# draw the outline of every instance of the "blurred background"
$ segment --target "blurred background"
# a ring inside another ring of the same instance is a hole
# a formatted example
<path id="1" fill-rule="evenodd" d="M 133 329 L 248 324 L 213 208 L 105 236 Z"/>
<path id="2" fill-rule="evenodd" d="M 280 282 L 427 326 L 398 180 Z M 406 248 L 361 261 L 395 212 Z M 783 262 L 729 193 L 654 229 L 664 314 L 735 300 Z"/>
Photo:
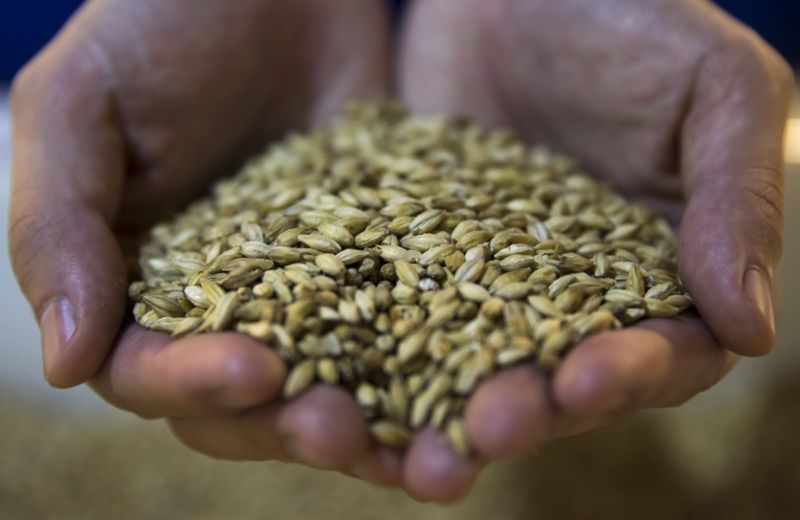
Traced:
<path id="1" fill-rule="evenodd" d="M 796 102 L 787 138 L 786 227 L 782 312 L 779 318 L 779 345 L 768 358 L 743 361 L 724 382 L 678 409 L 652 411 L 605 431 L 557 442 L 526 458 L 493 466 L 482 478 L 470 499 L 453 509 L 415 503 L 399 493 L 377 489 L 343 476 L 274 463 L 231 463 L 214 461 L 187 451 L 171 438 L 163 423 L 143 421 L 105 405 L 87 389 L 53 390 L 41 378 L 38 330 L 8 266 L 5 238 L 0 241 L 0 381 L 0 518 L 247 518 L 264 515 L 274 518 L 408 518 L 430 519 L 535 518 L 690 518 L 717 519 L 796 518 L 800 511 L 796 496 L 800 486 L 800 398 L 800 321 L 800 262 L 800 107 Z M 67 0 L 1 0 L 0 5 L 0 227 L 5 228 L 9 185 L 10 131 L 6 101 L 7 85 L 15 73 L 55 32 L 80 2 Z M 793 0 L 740 1 L 719 2 L 722 6 L 760 32 L 796 67 L 800 64 L 800 2 Z"/>

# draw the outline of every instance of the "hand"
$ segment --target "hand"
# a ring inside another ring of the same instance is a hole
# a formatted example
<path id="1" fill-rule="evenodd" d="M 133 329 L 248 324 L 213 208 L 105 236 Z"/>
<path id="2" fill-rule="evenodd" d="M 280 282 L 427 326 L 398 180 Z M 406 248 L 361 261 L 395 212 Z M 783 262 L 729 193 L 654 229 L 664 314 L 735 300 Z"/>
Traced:
<path id="1" fill-rule="evenodd" d="M 771 291 L 782 248 L 782 134 L 793 84 L 789 68 L 764 42 L 707 1 L 683 0 L 640 2 L 635 0 L 569 1 L 517 0 L 454 2 L 447 0 L 417 0 L 409 14 L 399 55 L 400 96 L 416 110 L 467 114 L 486 124 L 511 127 L 531 142 L 541 142 L 582 159 L 588 169 L 632 197 L 640 199 L 680 221 L 680 273 L 695 300 L 697 311 L 669 320 L 649 320 L 631 328 L 595 337 L 577 345 L 550 379 L 533 367 L 517 368 L 481 385 L 467 411 L 468 430 L 483 460 L 512 456 L 548 439 L 604 426 L 641 408 L 677 405 L 714 384 L 728 372 L 738 356 L 767 354 L 775 338 Z M 447 468 L 441 468 L 440 482 L 450 482 L 450 494 L 464 493 L 471 479 L 462 467 L 453 478 Z M 419 497 L 431 497 L 426 488 L 412 489 Z"/>
<path id="2" fill-rule="evenodd" d="M 290 404 L 278 401 L 286 367 L 271 350 L 240 334 L 206 335 L 173 342 L 169 337 L 126 323 L 127 280 L 116 232 L 138 229 L 201 193 L 218 174 L 232 172 L 238 161 L 288 129 L 310 125 L 331 113 L 345 98 L 383 96 L 387 87 L 387 40 L 385 15 L 376 1 L 348 2 L 346 6 L 320 1 L 241 0 L 234 2 L 159 1 L 115 2 L 88 1 L 51 44 L 20 74 L 13 87 L 14 159 L 9 239 L 15 273 L 42 327 L 45 376 L 53 386 L 64 387 L 88 381 L 108 402 L 146 417 L 167 417 L 177 436 L 189 446 L 211 455 L 227 458 L 301 460 L 314 466 L 357 471 L 379 484 L 397 482 L 398 456 L 369 444 L 365 422 L 354 400 L 339 389 L 316 388 Z"/>

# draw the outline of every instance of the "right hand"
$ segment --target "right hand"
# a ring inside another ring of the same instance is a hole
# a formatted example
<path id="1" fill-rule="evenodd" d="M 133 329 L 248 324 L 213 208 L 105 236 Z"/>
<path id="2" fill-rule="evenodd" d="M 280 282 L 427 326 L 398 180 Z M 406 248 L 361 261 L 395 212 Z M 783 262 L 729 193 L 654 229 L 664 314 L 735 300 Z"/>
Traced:
<path id="1" fill-rule="evenodd" d="M 465 413 L 467 431 L 476 452 L 486 460 L 517 456 L 556 438 L 606 427 L 643 409 L 676 406 L 721 381 L 741 355 L 764 355 L 775 340 L 770 286 L 782 252 L 782 134 L 794 84 L 790 70 L 780 57 L 752 32 L 711 3 L 692 0 L 599 0 L 498 0 L 492 1 L 416 0 L 409 13 L 399 54 L 400 97 L 414 110 L 463 114 L 486 125 L 508 128 L 527 141 L 542 143 L 580 159 L 587 169 L 628 195 L 680 219 L 679 254 L 682 277 L 698 309 L 670 319 L 648 319 L 621 330 L 593 336 L 574 346 L 554 374 L 546 374 L 530 363 L 500 373 L 484 381 L 471 398 Z"/>
<path id="2" fill-rule="evenodd" d="M 175 434 L 190 447 L 219 458 L 300 460 L 312 466 L 357 472 L 376 483 L 399 484 L 401 471 L 400 455 L 370 444 L 365 422 L 354 400 L 342 390 L 319 387 L 288 403 L 278 400 L 286 369 L 273 351 L 240 334 L 211 334 L 178 340 L 132 325 L 126 315 L 126 272 L 116 233 L 140 229 L 202 193 L 218 174 L 233 171 L 238 161 L 291 128 L 307 127 L 325 118 L 347 98 L 384 96 L 387 88 L 388 42 L 386 15 L 380 3 L 369 0 L 334 5 L 325 1 L 238 0 L 234 2 L 208 2 L 145 0 L 130 2 L 96 0 L 86 3 L 48 47 L 29 64 L 15 81 L 12 96 L 14 158 L 9 237 L 12 261 L 20 286 L 31 304 L 42 330 L 45 377 L 52 386 L 68 387 L 91 380 L 92 387 L 108 402 L 145 417 L 167 417 Z"/>

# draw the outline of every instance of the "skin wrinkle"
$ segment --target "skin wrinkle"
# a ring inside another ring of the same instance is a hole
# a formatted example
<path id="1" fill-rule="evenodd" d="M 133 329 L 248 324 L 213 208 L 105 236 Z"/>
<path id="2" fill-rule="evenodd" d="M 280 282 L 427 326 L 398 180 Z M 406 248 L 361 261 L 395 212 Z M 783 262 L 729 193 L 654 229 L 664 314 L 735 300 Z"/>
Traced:
<path id="1" fill-rule="evenodd" d="M 709 280 L 715 280 L 715 290 L 712 294 L 707 291 L 696 292 L 695 298 L 697 309 L 704 321 L 713 323 L 715 318 L 722 318 L 727 323 L 752 323 L 752 315 L 749 308 L 740 305 L 740 298 L 744 268 L 743 263 L 736 261 L 743 256 L 743 248 L 739 243 L 723 248 L 718 247 L 715 239 L 725 233 L 725 222 L 709 220 L 707 224 L 692 223 L 692 228 L 703 224 L 706 234 L 701 242 L 696 238 L 690 243 L 681 240 L 681 246 L 684 250 L 701 247 L 703 242 L 709 244 L 703 249 L 697 249 L 704 252 L 702 258 L 694 262 L 692 270 L 681 273 L 684 281 L 690 289 Z M 717 328 L 711 333 L 721 344 L 730 345 L 740 341 L 739 331 Z M 720 266 L 734 266 L 728 269 L 721 269 Z M 704 213 L 708 208 L 704 207 L 699 210 Z M 720 309 L 726 309 L 720 316 Z M 690 207 L 687 214 L 695 208 Z"/>
<path id="2" fill-rule="evenodd" d="M 62 183 L 62 189 L 58 195 L 58 201 L 76 204 L 86 202 L 95 206 L 107 219 L 116 212 L 118 198 L 108 195 L 115 190 L 107 188 L 107 183 L 112 185 L 121 183 L 117 176 L 107 175 L 102 183 L 87 174 L 86 163 L 102 162 L 106 154 L 111 155 L 119 144 L 114 133 L 106 130 L 105 97 L 98 100 L 94 93 L 94 85 L 100 76 L 92 62 L 85 57 L 72 54 L 67 55 L 55 68 L 54 80 L 48 82 L 57 84 L 59 88 L 53 90 L 39 77 L 41 73 L 28 73 L 14 85 L 16 90 L 25 94 L 17 96 L 21 103 L 34 99 L 44 109 L 23 115 L 15 115 L 14 121 L 17 135 L 39 128 L 46 135 L 57 133 L 64 126 L 72 126 L 73 138 L 88 149 L 97 149 L 99 157 L 76 154 L 75 147 L 59 147 L 55 137 L 50 138 L 55 141 L 54 152 L 59 154 L 61 171 L 70 171 L 71 183 Z M 14 156 L 15 168 L 42 169 L 47 165 L 46 158 L 37 152 L 22 156 L 18 153 Z M 28 193 L 28 179 L 17 179 L 13 181 L 15 193 Z M 67 97 L 65 92 L 76 91 L 81 94 L 77 99 Z M 51 61 L 60 57 L 51 52 L 43 56 Z M 43 195 L 30 193 L 31 196 L 41 197 Z M 91 106 L 88 111 L 85 104 Z M 71 124 L 77 120 L 80 124 Z M 15 205 L 19 200 L 12 200 Z M 98 145 L 103 140 L 103 146 Z"/>
<path id="3" fill-rule="evenodd" d="M 760 213 L 765 222 L 772 224 L 783 221 L 783 172 L 767 167 L 747 167 L 742 174 L 750 180 L 743 188 L 744 193 L 752 199 L 755 203 L 748 206 L 760 208 Z M 769 236 L 774 251 L 782 252 L 782 229 L 771 224 Z"/>
<path id="4" fill-rule="evenodd" d="M 643 16 L 629 12 L 620 17 L 631 19 L 631 27 L 638 29 L 622 35 L 622 42 L 612 39 L 607 43 L 593 32 L 578 33 L 577 38 L 565 38 L 557 43 L 563 44 L 567 50 L 567 55 L 579 55 L 588 47 L 603 60 L 599 67 L 596 62 L 581 62 L 576 72 L 577 76 L 583 76 L 583 81 L 576 81 L 582 78 L 576 77 L 574 83 L 595 85 L 609 79 L 613 80 L 610 86 L 614 87 L 621 82 L 619 75 L 597 74 L 592 73 L 598 68 L 603 69 L 611 68 L 615 70 L 621 67 L 629 71 L 623 77 L 635 78 L 634 82 L 626 84 L 626 89 L 619 89 L 619 94 L 625 94 L 618 100 L 627 105 L 635 105 L 641 103 L 650 104 L 662 97 L 663 88 L 656 78 L 635 67 L 643 60 L 637 60 L 638 47 L 642 46 L 641 35 L 648 34 Z M 620 29 L 617 13 L 610 19 L 603 21 L 602 15 L 607 10 L 591 7 L 597 4 L 587 4 L 579 11 L 588 11 L 593 13 L 592 17 L 601 19 L 599 24 L 611 26 L 616 30 Z M 521 20 L 526 19 L 525 12 L 510 17 L 517 29 L 518 38 L 525 40 L 534 35 L 520 26 Z M 558 55 L 535 53 L 540 60 L 548 59 L 542 63 L 564 64 L 570 61 L 563 59 L 563 52 Z M 571 16 L 567 13 L 559 13 L 561 16 L 550 24 L 545 24 L 544 38 L 548 38 L 547 27 L 557 27 L 560 20 L 569 23 Z M 652 57 L 650 61 L 644 61 L 641 67 L 650 68 L 659 61 Z M 522 47 L 537 49 L 535 36 L 532 41 Z M 560 70 L 545 70 L 552 73 L 568 73 L 568 67 Z M 520 8 L 528 5 L 515 3 Z M 626 49 L 634 55 L 625 55 Z M 634 122 L 640 119 L 637 116 L 630 121 Z M 650 17 L 652 22 L 661 22 Z M 582 16 L 581 12 L 574 16 Z M 635 40 L 629 43 L 627 39 Z M 633 26 L 635 20 L 637 25 Z"/>
<path id="5" fill-rule="evenodd" d="M 41 255 L 46 255 L 53 245 L 62 251 L 69 251 L 72 240 L 58 232 L 57 223 L 76 210 L 67 205 L 58 213 L 52 212 L 40 215 L 32 212 L 21 211 L 16 213 L 17 217 L 11 220 L 8 232 L 10 239 L 10 250 L 17 280 L 22 286 L 31 286 L 40 275 L 36 268 L 36 259 Z M 68 277 L 57 280 L 57 288 L 50 286 L 40 289 L 53 295 L 48 299 L 39 298 L 40 303 L 32 308 L 38 322 L 48 304 L 56 297 L 62 297 L 72 292 L 63 288 L 78 287 L 93 282 L 94 278 L 85 277 L 78 274 L 84 266 L 82 261 L 69 254 L 59 260 L 64 267 Z M 128 281 L 123 277 L 113 289 L 125 289 Z M 78 303 L 83 304 L 84 293 L 78 293 Z M 79 313 L 78 322 L 80 323 L 81 304 L 75 310 Z M 21 247 L 17 242 L 24 242 L 25 247 Z M 75 334 L 80 334 L 80 324 Z"/>
<path id="6" fill-rule="evenodd" d="M 114 130 L 115 126 L 113 90 L 116 76 L 109 56 L 92 33 L 83 30 L 83 18 L 76 15 L 68 22 L 64 31 L 56 38 L 63 39 L 70 38 L 75 40 L 78 50 L 68 57 L 68 66 L 62 69 L 60 76 L 66 84 L 60 88 L 52 89 L 67 106 L 75 106 L 76 112 L 70 116 L 71 120 L 79 121 L 86 116 L 85 109 L 77 102 L 71 102 L 67 97 L 68 93 L 85 93 L 85 98 L 91 98 L 89 102 L 98 106 L 96 127 L 107 132 L 106 137 L 122 151 L 125 143 L 124 137 Z M 97 183 L 90 183 L 77 190 L 82 196 L 75 197 L 75 203 L 80 199 L 90 202 L 92 206 L 98 208 L 106 219 L 113 221 L 120 206 L 120 197 L 109 196 L 110 193 L 119 193 L 123 181 L 121 176 L 115 176 L 118 189 L 92 189 Z M 88 3 L 80 7 L 79 11 L 92 9 L 95 5 Z M 71 83 L 78 80 L 77 88 Z M 65 186 L 65 189 L 71 188 L 70 184 Z M 90 195 L 90 191 L 95 191 L 94 195 Z"/>
<path id="7" fill-rule="evenodd" d="M 754 93 L 763 88 L 774 89 L 780 82 L 761 81 L 753 85 L 754 78 L 761 77 L 736 55 L 742 40 L 723 40 L 708 53 L 702 61 L 693 97 L 697 100 L 693 109 L 692 117 L 686 121 L 684 129 L 685 141 L 690 145 L 704 142 L 711 136 L 713 146 L 724 142 L 752 123 L 749 119 L 743 115 L 743 110 L 756 100 Z M 764 140 L 759 145 L 748 148 L 753 155 L 763 157 L 769 156 L 776 158 L 774 168 L 779 171 L 782 169 L 780 149 L 774 147 L 782 148 L 782 140 L 775 140 L 766 135 L 762 136 L 757 134 L 754 138 Z M 687 173 L 687 182 L 695 181 L 692 174 L 712 166 L 700 162 L 694 170 L 688 162 L 688 158 L 704 157 L 702 152 L 692 146 L 683 168 Z M 699 132 L 702 128 L 695 123 L 696 118 L 702 120 L 710 118 L 717 114 L 713 131 L 695 135 L 694 128 Z M 720 160 L 714 156 L 706 156 L 707 161 Z M 773 99 L 774 92 L 762 98 L 760 99 Z M 734 78 L 736 81 L 720 81 L 720 78 Z M 768 107 L 774 112 L 775 102 Z M 782 120 L 785 113 L 777 116 Z M 730 110 L 725 109 L 726 105 L 730 105 Z M 695 188 L 688 184 L 687 189 Z M 743 150 L 735 150 L 738 154 Z M 705 90 L 700 91 L 701 85 Z M 714 90 L 709 91 L 711 85 Z"/>
<path id="8" fill-rule="evenodd" d="M 694 188 L 702 189 L 707 193 L 719 192 L 726 193 L 732 185 L 738 192 L 737 201 L 722 195 L 713 200 L 709 194 L 705 196 L 702 211 L 712 208 L 726 209 L 729 214 L 728 222 L 741 222 L 740 229 L 745 230 L 751 225 L 754 213 L 764 222 L 765 229 L 757 234 L 749 234 L 745 236 L 747 243 L 740 246 L 742 263 L 755 262 L 759 265 L 769 265 L 768 255 L 779 255 L 782 250 L 782 231 L 778 224 L 782 221 L 782 206 L 778 201 L 782 200 L 782 186 L 780 173 L 767 168 L 747 168 L 739 173 L 740 177 L 733 178 L 726 175 L 708 176 Z"/>
<path id="9" fill-rule="evenodd" d="M 147 82 L 135 89 L 129 88 L 119 93 L 118 99 L 129 100 L 121 106 L 120 112 L 129 129 L 128 141 L 132 150 L 131 163 L 139 175 L 131 179 L 126 195 L 124 214 L 135 218 L 127 218 L 124 227 L 129 228 L 136 220 L 145 221 L 152 208 L 143 207 L 157 192 L 164 200 L 161 204 L 166 210 L 180 207 L 202 192 L 218 172 L 226 172 L 236 168 L 244 156 L 263 146 L 263 133 L 275 135 L 274 122 L 284 117 L 279 114 L 291 105 L 297 113 L 307 102 L 277 105 L 269 99 L 278 96 L 278 90 L 261 88 L 262 81 L 240 81 L 237 93 L 221 95 L 231 89 L 228 82 L 213 90 L 206 103 L 217 105 L 224 103 L 229 108 L 216 110 L 215 114 L 238 114 L 232 127 L 228 125 L 224 142 L 214 139 L 218 143 L 213 147 L 193 145 L 210 133 L 217 134 L 217 128 L 206 123 L 198 124 L 191 123 L 204 115 L 198 111 L 184 122 L 164 113 L 162 105 L 150 107 L 137 100 L 159 85 L 185 85 L 186 81 L 174 71 L 179 69 L 151 63 Z M 235 53 L 231 72 L 224 75 L 234 77 L 242 75 L 235 71 L 255 69 L 256 74 L 264 75 L 259 70 L 272 70 L 276 77 L 296 77 L 302 72 L 291 63 L 308 61 L 287 59 L 275 51 L 270 51 L 265 55 L 271 66 L 254 69 L 250 64 L 258 57 L 239 52 Z M 267 48 L 288 48 L 289 39 L 305 42 L 314 33 L 313 26 L 290 22 L 282 24 L 280 29 L 269 37 L 284 43 Z M 174 86 L 172 92 L 159 89 L 158 97 L 177 98 L 177 102 L 171 105 L 173 112 L 179 113 L 187 102 Z M 311 96 L 301 80 L 294 88 L 293 96 L 305 99 Z M 295 50 L 304 55 L 319 49 L 314 45 L 302 45 Z M 192 52 L 187 58 L 191 61 L 211 59 L 200 52 Z M 203 180 L 197 181 L 195 164 L 203 164 Z M 244 113 L 236 107 L 244 100 L 249 100 L 250 107 Z M 134 67 L 135 85 L 142 81 L 141 74 L 135 74 L 141 64 Z M 208 46 L 212 38 L 205 36 L 200 49 Z M 186 183 L 191 175 L 195 179 L 184 188 L 176 185 Z M 191 94 L 197 81 L 185 86 Z M 238 138 L 239 134 L 250 134 L 250 139 Z M 272 113 L 271 118 L 261 118 L 264 113 Z M 195 128 L 190 133 L 184 132 L 184 128 Z M 132 113 L 145 114 L 134 119 Z M 221 54 L 212 48 L 211 54 Z M 128 52 L 125 47 L 118 52 Z M 238 141 L 242 146 L 231 144 Z"/>
<path id="10" fill-rule="evenodd" d="M 655 148 L 663 150 L 663 152 L 657 155 L 662 158 L 656 162 L 656 171 L 663 172 L 667 175 L 653 176 L 648 176 L 643 179 L 649 179 L 636 192 L 638 193 L 645 189 L 651 191 L 658 186 L 663 192 L 665 196 L 676 197 L 679 191 L 679 183 L 674 177 L 675 168 L 671 153 L 674 148 L 674 136 L 677 132 L 672 132 L 661 133 L 662 144 L 653 139 L 653 144 L 645 146 L 646 149 Z M 619 119 L 615 121 L 606 119 L 605 117 L 596 118 L 592 124 L 605 126 L 611 125 L 610 130 L 615 131 L 615 128 L 623 129 L 628 126 L 633 125 L 629 131 L 638 135 L 647 135 L 647 133 L 637 129 L 642 125 L 650 125 L 638 115 L 629 120 Z M 533 121 L 537 128 L 536 132 L 530 132 L 530 125 L 523 125 L 518 122 L 516 126 L 526 129 L 527 134 L 542 135 L 542 130 L 548 127 L 546 115 L 532 109 L 534 115 L 525 118 L 526 121 Z M 574 151 L 572 146 L 562 146 L 571 142 L 568 137 L 571 133 L 557 129 L 564 124 L 560 124 L 555 127 L 551 126 L 549 131 L 545 132 L 551 136 L 545 140 L 551 141 L 562 142 L 561 148 Z M 567 114 L 571 113 L 580 114 L 580 117 L 586 117 L 587 113 L 584 109 L 583 105 L 575 105 L 572 102 L 573 97 L 569 97 L 570 103 L 563 105 L 559 111 L 562 116 L 565 110 Z M 654 92 L 648 92 L 648 90 L 652 91 L 653 86 L 645 89 L 640 88 L 642 99 L 646 106 L 646 110 L 650 112 L 654 110 L 652 107 L 653 100 L 658 98 Z M 542 38 L 548 38 L 546 33 L 543 37 L 538 31 L 532 42 L 528 42 L 524 44 L 517 44 L 516 46 L 531 49 L 535 49 L 540 46 L 535 42 Z M 637 78 L 637 82 L 630 86 L 642 85 L 642 77 L 651 77 L 653 74 L 642 74 L 640 70 L 634 68 L 628 73 L 633 77 Z M 532 33 L 525 26 L 514 31 L 513 28 L 510 33 L 507 31 L 503 34 L 511 34 L 508 39 L 515 39 L 514 35 L 519 34 L 523 34 L 529 37 Z M 515 16 L 508 16 L 512 21 L 512 27 L 518 27 L 525 18 L 525 13 L 521 13 Z M 488 61 L 496 70 L 490 71 L 489 77 L 501 77 L 498 60 Z M 635 159 L 629 166 L 622 168 L 628 171 L 632 171 L 636 174 L 640 173 L 644 174 L 643 170 L 634 166 L 639 159 Z M 619 59 L 614 57 L 613 53 L 605 53 L 616 62 L 639 62 L 642 60 L 631 60 L 625 57 Z M 510 45 L 501 43 L 506 41 L 500 34 L 495 33 L 495 46 Z M 508 110 L 512 117 L 516 116 L 515 121 L 521 121 L 522 118 L 518 111 Z M 515 97 L 514 93 L 506 88 L 502 98 L 508 98 Z M 626 89 L 626 99 L 625 106 L 630 106 L 630 88 Z M 591 84 L 595 83 L 595 79 L 589 78 L 580 81 L 580 84 L 590 83 Z M 619 82 L 618 75 L 610 75 L 606 74 L 597 78 L 600 79 L 610 76 Z M 528 101 L 531 97 L 535 98 L 538 96 L 529 96 L 526 101 L 527 105 L 531 106 L 534 101 Z M 572 41 L 565 43 L 568 49 L 575 45 Z M 546 70 L 540 76 L 547 77 L 556 71 L 552 71 L 549 75 Z M 685 94 L 680 97 L 679 105 L 685 102 L 681 100 L 687 98 Z M 520 84 L 520 80 L 508 82 L 512 85 L 516 85 Z M 560 53 L 559 63 L 563 63 L 563 53 Z M 533 59 L 537 59 L 537 52 L 532 52 Z M 663 125 L 663 121 L 658 122 L 659 130 Z M 673 105 L 675 101 L 669 101 L 667 106 Z M 642 156 L 652 155 L 642 151 Z M 626 183 L 629 184 L 629 180 L 630 176 L 626 176 Z M 626 191 L 632 192 L 628 184 Z M 652 133 L 653 138 L 660 134 Z M 559 123 L 565 119 L 560 116 Z M 524 38 L 522 35 L 515 38 L 517 39 Z M 587 161 L 591 167 L 593 161 Z M 578 49 L 583 44 L 578 43 Z M 504 51 L 507 55 L 510 51 L 506 50 Z M 553 92 L 552 94 L 558 96 L 562 96 Z M 683 111 L 677 111 L 680 116 Z M 625 154 L 620 159 L 625 160 Z M 675 117 L 676 124 L 679 119 Z M 579 76 L 586 73 L 580 72 Z M 537 65 L 541 68 L 541 62 Z M 507 106 L 511 102 L 506 102 Z M 524 33 L 520 30 L 525 29 Z M 617 165 L 619 168 L 619 159 Z M 592 63 L 592 67 L 596 64 Z M 594 42 L 597 40 L 590 40 Z"/>
<path id="11" fill-rule="evenodd" d="M 686 168 L 689 173 L 697 172 L 697 176 L 688 176 L 686 184 L 689 192 L 703 192 L 706 203 L 698 211 L 707 211 L 709 193 L 718 193 L 721 197 L 710 207 L 730 208 L 732 202 L 725 194 L 729 193 L 729 186 L 738 185 L 739 197 L 745 197 L 741 202 L 748 203 L 746 194 L 759 193 L 755 197 L 756 203 L 743 206 L 752 209 L 761 206 L 762 222 L 766 223 L 768 232 L 749 236 L 750 248 L 740 244 L 732 257 L 735 263 L 717 264 L 737 266 L 731 271 L 729 284 L 734 290 L 727 289 L 721 294 L 736 294 L 742 291 L 744 266 L 748 263 L 770 266 L 770 255 L 779 254 L 782 247 L 780 230 L 775 227 L 780 220 L 782 213 L 780 205 L 770 201 L 765 210 L 762 197 L 776 196 L 782 200 L 781 188 L 782 178 L 779 165 L 774 175 L 766 175 L 770 179 L 766 193 L 759 191 L 766 187 L 754 184 L 752 176 L 747 174 L 747 169 L 737 172 L 736 178 L 729 175 L 698 175 L 704 171 L 719 171 L 719 167 L 714 164 L 719 159 L 715 156 L 709 156 L 704 160 L 694 164 L 694 170 L 689 163 Z M 742 60 L 741 54 L 731 54 L 740 40 L 723 40 L 702 62 L 701 74 L 707 85 L 713 85 L 712 97 L 706 92 L 702 101 L 703 111 L 695 110 L 693 117 L 687 120 L 686 139 L 693 144 L 692 128 L 703 129 L 696 122 L 706 120 L 714 113 L 726 114 L 734 110 L 725 110 L 726 104 L 745 107 L 754 98 L 745 88 L 752 88 L 747 83 L 718 81 L 719 77 L 743 78 L 740 69 L 749 62 Z M 728 119 L 721 119 L 717 116 L 716 126 L 720 133 L 706 131 L 696 143 L 704 143 L 709 134 L 714 136 L 711 148 L 735 136 L 735 132 L 747 127 L 750 123 L 739 116 L 728 115 Z M 754 155 L 762 157 L 780 157 L 779 153 L 770 149 L 775 147 L 767 142 L 758 148 Z M 706 309 L 714 318 L 717 302 L 710 302 L 700 297 L 700 309 Z M 746 230 L 751 224 L 751 214 L 740 211 L 736 212 L 743 225 L 739 229 Z M 709 247 L 718 252 L 715 236 L 724 236 L 725 230 L 724 226 L 718 233 L 708 235 Z M 706 280 L 701 277 L 696 278 L 689 272 L 683 275 L 690 283 L 691 289 L 698 280 Z M 709 280 L 719 279 L 720 273 L 714 272 Z M 739 123 L 730 125 L 731 116 Z M 760 82 L 755 88 L 762 88 L 766 82 Z M 743 162 L 752 164 L 752 160 L 745 158 Z M 694 244 L 682 248 L 690 251 Z M 720 339 L 732 341 L 728 336 Z M 775 94 L 769 94 L 765 98 L 770 98 Z M 748 80 L 753 76 L 743 76 Z M 733 208 L 741 208 L 740 203 Z M 697 90 L 702 85 L 696 84 Z M 760 257 L 754 260 L 753 255 Z M 695 152 L 696 156 L 702 152 Z M 771 85 L 770 89 L 777 88 Z"/>
<path id="12" fill-rule="evenodd" d="M 140 157 L 144 172 L 152 179 L 169 185 L 174 175 L 166 173 L 189 169 L 182 164 L 204 163 L 211 164 L 219 160 L 203 159 L 203 155 L 196 157 L 187 154 L 179 155 L 174 150 L 186 150 L 186 140 L 195 140 L 197 131 L 193 131 L 179 140 L 175 140 L 178 133 L 171 128 L 172 122 L 161 128 L 162 122 L 173 120 L 176 116 L 163 113 L 163 106 L 154 107 L 151 116 L 152 122 L 147 124 L 147 119 L 127 117 L 127 121 L 134 128 L 131 143 L 135 144 L 136 156 Z M 146 115 L 151 109 L 136 101 L 136 89 L 144 93 L 158 88 L 159 96 L 178 100 L 172 111 L 177 111 L 184 103 L 182 90 L 188 89 L 188 95 L 193 95 L 192 84 L 187 85 L 179 70 L 166 64 L 160 65 L 152 59 L 140 56 L 139 61 L 134 67 L 137 87 L 121 93 L 121 97 L 127 100 L 134 99 L 133 103 L 128 102 L 123 110 L 125 114 L 140 112 L 144 109 Z M 246 115 L 244 119 L 237 119 L 236 128 L 250 127 L 261 110 L 257 107 L 243 113 L 238 110 L 221 111 Z M 182 128 L 198 128 L 200 132 L 214 131 L 207 123 L 193 124 L 191 120 L 198 120 L 201 114 L 196 114 L 182 122 L 178 119 L 177 124 Z M 181 59 L 197 60 L 204 59 L 202 49 L 208 47 L 211 39 L 206 36 L 197 40 L 197 50 Z M 250 97 L 243 91 L 232 95 L 228 104 L 239 103 L 242 97 Z M 229 128 L 226 140 L 232 142 L 242 131 Z M 161 169 L 156 166 L 163 162 L 155 158 L 163 156 L 170 158 Z M 241 60 L 234 59 L 228 67 L 235 69 L 242 69 L 236 63 Z M 147 74 L 136 74 L 137 69 L 148 70 Z M 126 48 L 119 51 L 125 53 L 125 60 L 129 59 Z M 164 89 L 164 85 L 172 87 L 172 92 Z M 134 37 L 138 41 L 143 41 L 142 35 Z M 188 146 L 196 151 L 204 148 Z M 217 98 L 219 94 L 212 94 L 211 99 Z M 167 21 L 168 16 L 159 17 Z M 248 53 L 237 53 L 242 57 Z M 243 85 L 250 90 L 252 86 Z M 207 90 L 213 84 L 208 83 Z M 185 85 L 178 90 L 178 85 Z M 146 83 L 140 84 L 143 79 Z"/>
<path id="13" fill-rule="evenodd" d="M 746 168 L 740 172 L 741 178 L 724 175 L 704 176 L 693 189 L 697 190 L 702 189 L 708 193 L 722 193 L 718 197 L 704 196 L 704 209 L 717 208 L 722 210 L 731 206 L 748 208 L 748 210 L 728 210 L 734 215 L 727 220 L 741 222 L 743 230 L 756 213 L 766 224 L 767 232 L 758 235 L 745 237 L 747 242 L 756 246 L 748 249 L 756 253 L 763 250 L 781 253 L 783 246 L 782 229 L 775 224 L 783 221 L 782 173 L 769 168 Z M 724 195 L 728 186 L 735 186 L 740 199 L 735 201 Z M 746 250 L 746 244 L 742 242 L 741 249 Z"/>
<path id="14" fill-rule="evenodd" d="M 32 213 L 20 212 L 10 223 L 8 230 L 12 262 L 17 268 L 15 274 L 18 281 L 21 285 L 30 285 L 36 273 L 24 267 L 31 264 L 31 260 L 37 257 L 47 246 L 47 233 L 52 229 L 48 215 L 45 220 Z M 43 308 L 35 308 L 34 312 L 39 322 Z M 17 246 L 16 242 L 23 240 L 30 245 L 24 248 Z M 57 234 L 54 239 L 59 239 Z M 35 240 L 39 237 L 44 239 Z"/>

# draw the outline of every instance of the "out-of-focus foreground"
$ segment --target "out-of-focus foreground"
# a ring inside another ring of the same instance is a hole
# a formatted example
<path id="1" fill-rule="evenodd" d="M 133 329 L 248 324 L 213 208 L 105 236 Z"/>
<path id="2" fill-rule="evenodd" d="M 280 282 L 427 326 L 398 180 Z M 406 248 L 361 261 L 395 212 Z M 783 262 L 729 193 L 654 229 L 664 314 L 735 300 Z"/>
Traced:
<path id="1" fill-rule="evenodd" d="M 85 387 L 61 392 L 47 388 L 40 376 L 38 334 L 31 316 L 18 291 L 6 259 L 0 266 L 0 329 L 4 334 L 0 354 L 0 518 L 249 518 L 259 516 L 274 518 L 383 519 L 406 518 L 428 519 L 537 518 L 696 518 L 713 519 L 790 518 L 800 513 L 795 494 L 800 487 L 800 445 L 795 441 L 800 422 L 800 352 L 796 351 L 800 330 L 800 269 L 800 165 L 793 165 L 787 173 L 786 250 L 778 348 L 767 359 L 744 360 L 724 382 L 681 408 L 649 412 L 606 431 L 551 443 L 530 457 L 494 466 L 483 475 L 472 495 L 455 509 L 418 504 L 399 493 L 375 488 L 350 478 L 277 463 L 232 463 L 209 460 L 178 445 L 161 422 L 146 422 L 104 406 Z M 0 225 L 5 226 L 8 185 L 8 122 L 4 104 L 0 109 Z M 790 145 L 800 147 L 800 133 Z"/>

